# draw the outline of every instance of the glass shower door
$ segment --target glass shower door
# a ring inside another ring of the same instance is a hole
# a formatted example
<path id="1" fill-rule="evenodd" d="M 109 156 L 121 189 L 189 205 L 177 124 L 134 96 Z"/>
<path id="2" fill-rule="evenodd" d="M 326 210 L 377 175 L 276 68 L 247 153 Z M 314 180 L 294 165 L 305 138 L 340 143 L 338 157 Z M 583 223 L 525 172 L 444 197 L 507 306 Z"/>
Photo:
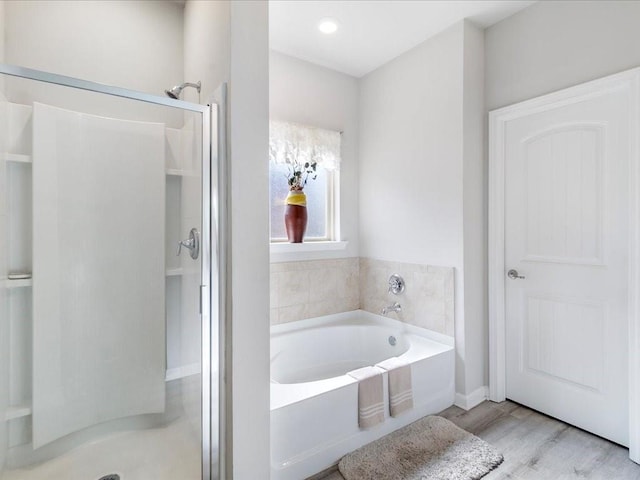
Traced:
<path id="1" fill-rule="evenodd" d="M 0 245 L 1 292 L 0 301 L 0 480 L 173 479 L 195 480 L 217 478 L 210 467 L 217 462 L 216 419 L 211 416 L 218 395 L 212 395 L 212 355 L 210 313 L 210 109 L 206 107 L 4 65 L 2 69 L 13 76 L 4 78 L 0 110 L 0 193 L 0 233 L 8 240 Z"/>

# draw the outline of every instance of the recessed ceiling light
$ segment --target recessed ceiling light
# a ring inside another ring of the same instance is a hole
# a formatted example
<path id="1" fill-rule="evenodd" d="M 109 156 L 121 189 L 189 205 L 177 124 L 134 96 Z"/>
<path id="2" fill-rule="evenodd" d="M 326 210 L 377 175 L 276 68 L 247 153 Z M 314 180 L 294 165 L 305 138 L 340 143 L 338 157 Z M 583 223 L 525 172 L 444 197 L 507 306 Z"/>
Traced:
<path id="1" fill-rule="evenodd" d="M 338 23 L 335 19 L 329 18 L 324 18 L 318 23 L 318 28 L 322 33 L 327 34 L 332 34 L 336 32 L 338 28 Z"/>

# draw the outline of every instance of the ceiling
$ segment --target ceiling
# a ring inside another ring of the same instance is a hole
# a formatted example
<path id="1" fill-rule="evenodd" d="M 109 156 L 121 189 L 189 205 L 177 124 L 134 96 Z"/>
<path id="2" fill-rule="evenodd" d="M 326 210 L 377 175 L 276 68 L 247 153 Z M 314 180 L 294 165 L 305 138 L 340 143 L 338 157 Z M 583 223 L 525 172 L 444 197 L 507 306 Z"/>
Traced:
<path id="1" fill-rule="evenodd" d="M 363 76 L 460 20 L 467 18 L 482 27 L 487 27 L 534 3 L 532 0 L 450 0 L 446 1 L 426 0 L 273 0 L 269 1 L 270 49 L 357 77 Z M 320 32 L 317 27 L 321 19 L 327 17 L 337 19 L 339 26 L 337 32 L 328 36 Z"/>

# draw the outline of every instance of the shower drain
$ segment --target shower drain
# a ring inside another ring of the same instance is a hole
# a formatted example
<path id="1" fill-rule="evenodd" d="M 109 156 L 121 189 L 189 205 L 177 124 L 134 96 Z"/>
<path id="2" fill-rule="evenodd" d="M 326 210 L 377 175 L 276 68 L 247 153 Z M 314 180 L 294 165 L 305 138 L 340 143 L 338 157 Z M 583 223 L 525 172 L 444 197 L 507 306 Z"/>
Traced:
<path id="1" fill-rule="evenodd" d="M 120 476 L 117 474 L 109 474 L 99 478 L 98 480 L 120 480 Z"/>

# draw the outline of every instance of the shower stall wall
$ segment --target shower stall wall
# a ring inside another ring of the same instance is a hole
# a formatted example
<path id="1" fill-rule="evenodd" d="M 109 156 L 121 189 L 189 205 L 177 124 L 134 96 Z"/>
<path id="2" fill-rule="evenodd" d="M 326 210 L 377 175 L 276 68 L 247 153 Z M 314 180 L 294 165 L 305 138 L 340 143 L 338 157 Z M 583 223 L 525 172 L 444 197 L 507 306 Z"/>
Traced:
<path id="1" fill-rule="evenodd" d="M 212 288 L 211 227 L 217 231 L 216 219 L 211 217 L 211 166 L 216 160 L 217 105 L 204 106 L 9 65 L 0 65 L 8 95 L 0 99 L 0 480 L 95 479 L 114 474 L 123 480 L 155 478 L 218 479 L 218 322 L 211 323 Z"/>

